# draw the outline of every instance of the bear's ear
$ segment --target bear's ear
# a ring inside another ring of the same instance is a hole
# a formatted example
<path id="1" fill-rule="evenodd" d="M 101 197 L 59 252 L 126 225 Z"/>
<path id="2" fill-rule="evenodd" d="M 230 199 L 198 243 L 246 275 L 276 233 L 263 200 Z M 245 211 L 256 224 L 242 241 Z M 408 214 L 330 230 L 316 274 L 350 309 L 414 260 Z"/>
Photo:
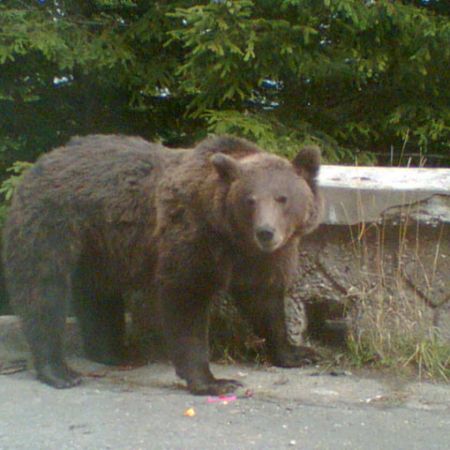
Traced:
<path id="1" fill-rule="evenodd" d="M 316 182 L 316 178 L 318 174 L 320 166 L 320 161 L 321 153 L 319 147 L 315 146 L 307 146 L 300 150 L 294 159 L 292 163 L 297 173 L 305 179 L 311 188 L 314 193 L 317 186 Z"/>
<path id="2" fill-rule="evenodd" d="M 239 162 L 235 159 L 223 153 L 216 153 L 211 157 L 211 161 L 216 170 L 221 178 L 227 181 L 232 181 L 239 177 L 241 172 L 241 168 Z"/>

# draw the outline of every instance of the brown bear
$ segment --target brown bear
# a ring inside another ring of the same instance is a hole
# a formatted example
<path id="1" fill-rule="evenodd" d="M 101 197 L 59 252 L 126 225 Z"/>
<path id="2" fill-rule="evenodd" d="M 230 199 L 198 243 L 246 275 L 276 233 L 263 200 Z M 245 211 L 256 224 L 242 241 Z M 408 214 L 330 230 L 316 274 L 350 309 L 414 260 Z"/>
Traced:
<path id="1" fill-rule="evenodd" d="M 228 136 L 208 138 L 193 149 L 168 149 L 135 137 L 93 135 L 72 139 L 67 145 L 42 156 L 24 177 L 14 196 L 4 230 L 4 260 L 6 281 L 12 305 L 22 318 L 23 328 L 31 350 L 38 379 L 57 388 L 66 388 L 79 384 L 80 378 L 65 362 L 62 343 L 67 309 L 70 303 L 80 323 L 87 358 L 104 363 L 119 363 L 124 354 L 124 297 L 137 290 L 144 292 L 148 301 L 156 301 L 161 314 L 168 350 L 178 375 L 186 381 L 189 390 L 195 394 L 219 394 L 232 391 L 240 384 L 233 380 L 215 379 L 209 368 L 208 339 L 208 313 L 210 301 L 218 292 L 229 292 L 261 337 L 265 338 L 274 364 L 285 366 L 300 366 L 310 355 L 308 347 L 290 345 L 286 335 L 284 297 L 297 268 L 299 237 L 312 230 L 319 221 L 320 201 L 315 180 L 319 167 L 319 151 L 313 148 L 301 150 L 292 162 L 263 151 L 248 141 Z"/>

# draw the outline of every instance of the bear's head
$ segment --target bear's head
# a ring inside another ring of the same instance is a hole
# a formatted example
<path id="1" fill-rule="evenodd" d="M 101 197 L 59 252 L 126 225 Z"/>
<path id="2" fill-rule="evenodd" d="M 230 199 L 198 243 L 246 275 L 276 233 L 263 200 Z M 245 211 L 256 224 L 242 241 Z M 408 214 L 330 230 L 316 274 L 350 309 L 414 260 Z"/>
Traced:
<path id="1" fill-rule="evenodd" d="M 271 253 L 281 248 L 293 237 L 311 232 L 319 224 L 321 209 L 321 200 L 317 190 L 316 179 L 320 164 L 320 151 L 315 147 L 307 147 L 300 151 L 292 162 L 265 152 L 257 152 L 237 159 L 225 153 L 216 153 L 211 157 L 211 161 L 221 180 L 228 185 L 225 206 L 226 215 L 232 233 L 236 233 L 236 239 L 264 253 Z"/>

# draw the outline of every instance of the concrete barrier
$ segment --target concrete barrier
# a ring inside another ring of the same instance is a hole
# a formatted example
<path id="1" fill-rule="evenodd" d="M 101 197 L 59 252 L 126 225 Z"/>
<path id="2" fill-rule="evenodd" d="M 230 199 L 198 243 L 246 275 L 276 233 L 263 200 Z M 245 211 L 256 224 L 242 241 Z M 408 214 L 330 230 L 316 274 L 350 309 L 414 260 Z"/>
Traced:
<path id="1" fill-rule="evenodd" d="M 320 184 L 326 203 L 325 215 L 321 226 L 312 234 L 304 238 L 302 245 L 299 278 L 296 295 L 308 305 L 317 305 L 326 313 L 339 305 L 344 306 L 360 333 L 365 326 L 370 326 L 364 313 L 370 308 L 378 314 L 383 314 L 387 324 L 393 320 L 401 321 L 405 332 L 434 333 L 444 340 L 450 342 L 450 169 L 435 169 L 323 166 L 320 175 Z"/>

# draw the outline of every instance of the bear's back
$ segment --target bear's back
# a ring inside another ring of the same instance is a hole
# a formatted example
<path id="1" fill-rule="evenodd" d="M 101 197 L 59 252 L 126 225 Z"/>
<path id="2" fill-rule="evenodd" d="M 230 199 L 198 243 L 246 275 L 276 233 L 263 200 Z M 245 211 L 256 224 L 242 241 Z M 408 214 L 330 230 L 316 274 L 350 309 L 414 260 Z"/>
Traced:
<path id="1" fill-rule="evenodd" d="M 149 143 L 140 138 L 110 135 L 92 135 L 90 136 L 73 138 L 66 146 L 60 147 L 40 157 L 30 171 L 30 175 L 24 178 L 24 184 L 30 179 L 39 182 L 38 180 L 52 180 L 56 183 L 64 182 L 70 184 L 79 182 L 86 186 L 94 183 L 98 188 L 105 184 L 116 183 L 125 178 L 129 183 L 135 178 L 141 178 L 162 165 L 164 161 L 164 149 L 161 145 Z"/>
<path id="2" fill-rule="evenodd" d="M 176 163 L 182 156 L 182 151 L 176 151 L 164 148 L 160 145 L 149 143 L 140 138 L 108 135 L 92 135 L 90 136 L 73 138 L 67 145 L 56 149 L 40 157 L 35 164 L 24 176 L 13 198 L 6 224 L 7 230 L 21 226 L 28 221 L 36 223 L 36 217 L 40 217 L 39 222 L 72 224 L 76 228 L 85 229 L 91 225 L 97 228 L 114 227 L 120 223 L 141 220 L 147 216 L 153 217 L 154 190 L 167 164 Z"/>
<path id="3" fill-rule="evenodd" d="M 164 169 L 164 165 L 180 157 L 179 152 L 167 149 L 157 144 L 150 143 L 140 138 L 110 135 L 93 135 L 73 138 L 66 146 L 60 147 L 40 157 L 32 168 L 25 174 L 13 203 L 23 201 L 36 204 L 40 199 L 48 202 L 59 203 L 85 201 L 100 202 L 133 192 L 136 194 L 150 178 L 158 176 Z"/>

